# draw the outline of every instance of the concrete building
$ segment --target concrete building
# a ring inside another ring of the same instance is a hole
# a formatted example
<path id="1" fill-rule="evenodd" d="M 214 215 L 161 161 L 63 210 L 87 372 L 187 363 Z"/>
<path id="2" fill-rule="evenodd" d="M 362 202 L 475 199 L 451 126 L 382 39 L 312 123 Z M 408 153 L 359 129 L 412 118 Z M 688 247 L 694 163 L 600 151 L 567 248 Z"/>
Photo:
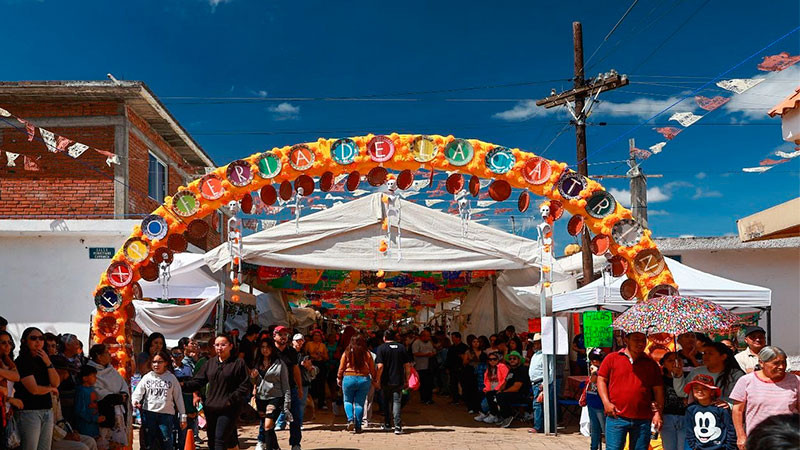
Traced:
<path id="1" fill-rule="evenodd" d="M 766 287 L 772 289 L 771 343 L 780 347 L 792 355 L 800 354 L 800 330 L 797 325 L 800 314 L 800 238 L 779 239 L 742 243 L 738 237 L 722 237 L 658 238 L 654 240 L 664 256 L 677 259 L 689 266 L 716 275 L 745 283 Z M 766 315 L 762 315 L 760 324 L 766 328 L 767 321 Z"/>
<path id="2" fill-rule="evenodd" d="M 75 333 L 87 344 L 93 303 L 92 291 L 114 252 L 122 246 L 134 226 L 180 186 L 203 174 L 214 165 L 212 159 L 191 137 L 145 84 L 137 81 L 46 81 L 42 82 L 0 82 L 0 106 L 15 116 L 63 137 L 115 154 L 121 164 L 106 164 L 107 156 L 90 150 L 73 159 L 64 152 L 50 153 L 38 135 L 30 141 L 24 127 L 14 119 L 4 118 L 0 123 L 0 286 L 0 314 L 9 321 L 12 334 L 18 336 L 25 327 L 35 325 L 46 331 Z M 208 219 L 211 231 L 205 239 L 189 241 L 196 251 L 212 248 L 221 242 L 222 221 L 217 214 Z M 20 155 L 15 166 L 7 166 L 8 152 Z M 21 163 L 25 156 L 36 162 L 37 171 Z"/>

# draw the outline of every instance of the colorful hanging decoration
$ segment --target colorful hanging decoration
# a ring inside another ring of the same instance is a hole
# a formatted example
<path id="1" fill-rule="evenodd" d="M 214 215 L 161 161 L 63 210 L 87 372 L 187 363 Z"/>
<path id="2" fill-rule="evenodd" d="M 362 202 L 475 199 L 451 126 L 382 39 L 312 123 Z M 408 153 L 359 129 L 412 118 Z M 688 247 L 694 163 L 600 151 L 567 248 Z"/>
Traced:
<path id="1" fill-rule="evenodd" d="M 690 112 L 680 112 L 672 115 L 669 119 L 671 121 L 673 120 L 678 122 L 682 127 L 688 127 L 692 125 L 702 118 L 702 116 L 696 115 Z"/>
<path id="2" fill-rule="evenodd" d="M 719 96 L 715 96 L 712 98 L 701 96 L 696 96 L 695 100 L 699 107 L 707 111 L 713 111 L 730 101 L 730 98 Z"/>
<path id="3" fill-rule="evenodd" d="M 665 145 L 666 147 L 667 142 L 661 142 L 649 147 L 649 149 L 653 154 L 657 154 L 660 153 L 663 149 Z"/>
<path id="4" fill-rule="evenodd" d="M 737 94 L 741 94 L 763 82 L 766 78 L 754 78 L 750 79 L 735 79 L 723 80 L 716 83 L 717 86 L 721 88 L 726 90 L 731 91 Z"/>
<path id="5" fill-rule="evenodd" d="M 382 195 L 383 222 L 382 227 L 385 235 L 380 247 L 386 250 L 380 250 L 385 256 L 389 256 L 389 250 L 393 247 L 393 243 L 396 243 L 396 258 L 398 262 L 402 259 L 401 233 L 401 203 L 399 200 L 400 196 L 398 192 L 397 180 L 392 176 L 386 182 L 386 193 Z M 396 231 L 394 238 L 392 234 L 393 227 Z"/>
<path id="6" fill-rule="evenodd" d="M 674 127 L 659 127 L 653 129 L 663 136 L 668 140 L 674 139 L 682 130 Z"/>
<path id="7" fill-rule="evenodd" d="M 762 71 L 781 71 L 791 66 L 800 61 L 800 55 L 794 56 L 791 55 L 787 52 L 782 52 L 778 54 L 764 57 L 762 62 L 758 65 L 758 69 Z"/>

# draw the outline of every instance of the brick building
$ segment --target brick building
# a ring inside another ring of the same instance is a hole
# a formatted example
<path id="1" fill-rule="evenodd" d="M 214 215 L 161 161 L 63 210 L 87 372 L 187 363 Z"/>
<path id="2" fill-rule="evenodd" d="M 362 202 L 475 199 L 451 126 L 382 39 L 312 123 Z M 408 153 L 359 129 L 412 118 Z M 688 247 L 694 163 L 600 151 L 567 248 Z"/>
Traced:
<path id="1" fill-rule="evenodd" d="M 10 118 L 0 122 L 0 249 L 0 291 L 4 300 L 0 302 L 0 314 L 10 320 L 12 332 L 20 332 L 26 326 L 47 324 L 61 332 L 74 332 L 86 342 L 92 305 L 91 292 L 108 261 L 108 252 L 119 249 L 135 225 L 160 204 L 165 196 L 174 194 L 178 188 L 214 167 L 214 162 L 192 138 L 144 83 L 136 81 L 46 81 L 42 82 L 0 82 L 0 106 L 15 116 L 67 138 L 116 155 L 121 163 L 108 165 L 105 155 L 89 150 L 75 159 L 63 152 L 51 154 L 37 132 L 35 140 L 29 141 L 24 126 Z M 205 239 L 192 242 L 194 251 L 206 250 L 220 244 L 223 221 L 218 214 L 208 217 L 211 230 Z M 27 308 L 15 311 L 9 306 L 19 299 L 49 299 L 64 298 L 59 309 Z M 7 151 L 20 155 L 14 167 L 7 166 Z M 33 170 L 22 163 L 26 156 L 40 170 Z"/>

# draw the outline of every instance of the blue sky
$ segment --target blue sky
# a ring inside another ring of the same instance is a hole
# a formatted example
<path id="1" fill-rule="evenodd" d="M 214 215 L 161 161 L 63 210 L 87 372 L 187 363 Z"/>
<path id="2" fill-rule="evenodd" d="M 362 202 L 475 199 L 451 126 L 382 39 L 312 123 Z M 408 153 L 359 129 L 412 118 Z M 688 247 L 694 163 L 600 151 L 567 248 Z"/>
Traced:
<path id="1" fill-rule="evenodd" d="M 121 79 L 145 81 L 218 164 L 269 148 L 327 137 L 393 132 L 451 134 L 529 150 L 573 165 L 576 161 L 574 131 L 566 127 L 566 111 L 543 111 L 530 101 L 569 86 L 572 73 L 571 22 L 582 21 L 587 60 L 631 2 L 603 2 L 430 2 L 174 0 L 116 3 L 5 0 L 0 24 L 6 36 L 2 80 L 104 79 L 109 72 Z M 642 0 L 587 64 L 587 77 L 613 68 L 631 78 L 631 85 L 602 95 L 590 121 L 599 124 L 588 127 L 590 174 L 623 174 L 628 136 L 636 139 L 637 147 L 646 148 L 663 140 L 644 120 L 735 65 L 800 24 L 799 4 L 793 0 L 771 2 Z M 734 220 L 797 196 L 800 190 L 799 157 L 762 174 L 741 173 L 778 150 L 793 151 L 793 146 L 780 140 L 780 119 L 770 119 L 765 112 L 800 85 L 800 64 L 778 73 L 760 72 L 756 67 L 763 56 L 785 51 L 800 54 L 800 34 L 795 33 L 727 74 L 725 78 L 767 77 L 761 85 L 738 97 L 711 84 L 701 95 L 735 98 L 686 130 L 642 165 L 646 172 L 664 174 L 662 179 L 650 179 L 650 224 L 656 236 L 712 236 L 736 232 Z M 664 126 L 671 112 L 703 112 L 690 98 L 653 121 Z M 510 232 L 510 212 L 495 216 L 491 207 L 485 221 Z M 628 195 L 626 180 L 606 180 L 602 183 L 622 200 Z M 360 97 L 349 101 L 321 100 L 333 97 Z M 527 220 L 515 211 L 517 228 Z M 515 198 L 498 207 L 515 207 Z M 424 191 L 412 199 L 426 198 Z"/>

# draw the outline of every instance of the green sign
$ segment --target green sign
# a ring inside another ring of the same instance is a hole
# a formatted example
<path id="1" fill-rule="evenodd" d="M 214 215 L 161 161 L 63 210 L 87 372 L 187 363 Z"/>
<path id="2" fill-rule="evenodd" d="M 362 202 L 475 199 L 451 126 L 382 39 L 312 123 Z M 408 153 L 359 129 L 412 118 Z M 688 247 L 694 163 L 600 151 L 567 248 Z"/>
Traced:
<path id="1" fill-rule="evenodd" d="M 272 152 L 264 152 L 262 155 L 257 164 L 262 177 L 270 179 L 275 177 L 281 172 L 282 166 L 280 158 Z"/>
<path id="2" fill-rule="evenodd" d="M 611 326 L 613 318 L 611 312 L 607 311 L 592 311 L 583 313 L 583 324 L 584 344 L 586 348 L 605 347 L 611 347 L 613 344 L 613 330 Z"/>
<path id="3" fill-rule="evenodd" d="M 457 139 L 446 145 L 445 154 L 446 158 L 451 165 L 458 166 L 465 166 L 474 158 L 474 150 L 471 144 L 467 141 L 463 139 Z"/>

